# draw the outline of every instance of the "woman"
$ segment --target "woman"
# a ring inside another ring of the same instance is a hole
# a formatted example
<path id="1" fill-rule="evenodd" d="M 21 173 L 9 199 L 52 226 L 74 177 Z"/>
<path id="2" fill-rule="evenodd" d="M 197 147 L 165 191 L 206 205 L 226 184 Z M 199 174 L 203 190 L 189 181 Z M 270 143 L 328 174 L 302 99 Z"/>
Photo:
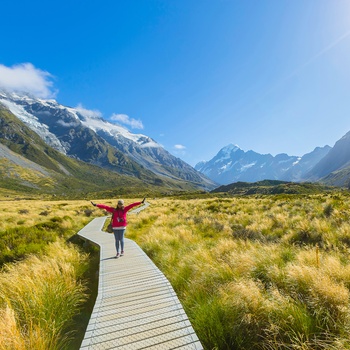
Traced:
<path id="1" fill-rule="evenodd" d="M 124 206 L 124 200 L 119 200 L 116 208 L 111 207 L 103 204 L 97 204 L 91 201 L 92 205 L 93 205 L 112 213 L 112 225 L 113 231 L 115 238 L 116 252 L 117 250 L 116 258 L 124 255 L 124 235 L 126 230 L 127 222 L 126 217 L 129 210 L 136 206 L 140 205 L 144 203 L 146 198 L 145 198 L 140 202 L 136 202 L 131 204 L 127 206 Z M 122 249 L 119 255 L 119 247 Z"/>

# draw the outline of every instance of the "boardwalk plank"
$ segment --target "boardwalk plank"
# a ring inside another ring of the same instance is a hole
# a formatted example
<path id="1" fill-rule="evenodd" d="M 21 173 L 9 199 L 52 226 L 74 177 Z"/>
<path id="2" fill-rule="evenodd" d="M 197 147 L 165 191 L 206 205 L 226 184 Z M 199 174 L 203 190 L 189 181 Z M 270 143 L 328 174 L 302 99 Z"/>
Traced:
<path id="1" fill-rule="evenodd" d="M 201 344 L 192 327 L 172 287 L 167 279 L 135 242 L 125 238 L 125 256 L 115 259 L 115 252 L 114 235 L 101 231 L 106 217 L 101 217 L 93 220 L 77 234 L 83 238 L 100 246 L 100 264 L 98 294 L 80 350 L 93 350 L 116 349 L 124 350 L 153 349 L 165 350 L 172 349 L 203 349 Z"/>

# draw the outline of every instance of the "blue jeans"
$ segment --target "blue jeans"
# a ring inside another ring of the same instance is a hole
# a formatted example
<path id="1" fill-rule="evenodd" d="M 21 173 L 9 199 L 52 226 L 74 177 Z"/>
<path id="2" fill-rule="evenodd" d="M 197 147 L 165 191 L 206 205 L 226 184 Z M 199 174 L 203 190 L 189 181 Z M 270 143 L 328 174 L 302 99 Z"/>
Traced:
<path id="1" fill-rule="evenodd" d="M 121 229 L 113 229 L 113 231 L 115 238 L 115 244 L 117 253 L 119 253 L 119 245 L 120 243 L 121 251 L 124 251 L 124 234 L 126 230 L 125 228 Z"/>

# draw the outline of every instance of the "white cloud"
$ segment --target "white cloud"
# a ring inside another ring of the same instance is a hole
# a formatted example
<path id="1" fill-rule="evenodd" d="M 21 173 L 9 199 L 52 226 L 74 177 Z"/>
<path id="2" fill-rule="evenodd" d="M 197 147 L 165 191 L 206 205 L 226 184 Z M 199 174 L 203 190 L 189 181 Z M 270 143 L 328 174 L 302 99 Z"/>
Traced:
<path id="1" fill-rule="evenodd" d="M 180 144 L 176 144 L 175 146 L 174 144 L 174 148 L 177 150 L 185 150 L 186 148 L 186 147 Z"/>
<path id="2" fill-rule="evenodd" d="M 53 90 L 53 81 L 52 83 L 53 76 L 47 72 L 36 68 L 30 63 L 21 63 L 23 64 L 14 65 L 10 67 L 0 64 L 0 88 L 10 92 L 25 92 L 40 98 L 54 98 L 58 92 Z"/>
<path id="3" fill-rule="evenodd" d="M 152 140 L 148 141 L 150 142 L 145 143 L 140 146 L 142 148 L 162 148 L 164 147 L 160 144 Z"/>
<path id="4" fill-rule="evenodd" d="M 57 123 L 58 124 L 68 128 L 72 127 L 76 127 L 79 126 L 79 122 L 78 121 L 74 122 L 68 122 L 70 123 L 65 122 L 62 120 L 58 120 Z"/>
<path id="5" fill-rule="evenodd" d="M 173 147 L 173 153 L 176 155 L 181 156 L 185 156 L 187 152 L 186 151 L 186 147 L 183 145 L 179 144 L 175 144 Z"/>
<path id="6" fill-rule="evenodd" d="M 123 114 L 114 114 L 109 118 L 113 121 L 114 121 L 127 125 L 131 126 L 131 128 L 139 129 L 143 129 L 144 127 L 142 123 L 142 121 L 131 118 L 127 115 Z"/>
<path id="7" fill-rule="evenodd" d="M 84 108 L 82 104 L 78 104 L 78 106 L 74 108 L 80 113 L 80 114 L 86 117 L 93 118 L 98 118 L 98 119 L 102 117 L 102 113 L 100 111 L 96 110 L 89 110 L 85 108 Z"/>

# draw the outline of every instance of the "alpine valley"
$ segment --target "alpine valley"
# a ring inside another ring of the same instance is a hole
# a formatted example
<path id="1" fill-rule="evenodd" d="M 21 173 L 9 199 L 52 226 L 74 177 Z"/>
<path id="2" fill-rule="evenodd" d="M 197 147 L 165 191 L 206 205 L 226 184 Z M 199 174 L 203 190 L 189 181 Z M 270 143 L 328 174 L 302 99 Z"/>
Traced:
<path id="1" fill-rule="evenodd" d="M 265 180 L 274 180 L 292 182 L 315 182 L 332 186 L 348 187 L 350 176 L 350 132 L 337 141 L 334 146 L 317 147 L 311 152 L 300 157 L 283 154 L 274 155 L 257 153 L 251 150 L 245 152 L 236 145 L 231 144 L 221 149 L 212 160 L 198 163 L 194 168 L 180 159 L 173 156 L 154 140 L 142 134 L 134 134 L 120 126 L 105 120 L 97 113 L 80 108 L 73 108 L 61 105 L 56 100 L 43 100 L 23 94 L 0 92 L 0 188 L 25 193 L 44 193 L 59 196 L 80 196 L 84 193 L 96 193 L 104 196 L 122 194 L 148 193 L 157 194 L 192 191 L 210 191 L 224 185 L 240 182 L 252 183 Z"/>
<path id="2" fill-rule="evenodd" d="M 70 195 L 95 192 L 103 194 L 112 193 L 122 194 L 142 192 L 163 193 L 168 191 L 209 190 L 218 187 L 216 183 L 180 159 L 173 156 L 154 140 L 142 134 L 134 134 L 122 127 L 105 120 L 96 113 L 79 108 L 72 108 L 61 105 L 54 100 L 46 100 L 34 98 L 29 95 L 0 92 L 0 187 L 12 190 L 33 193 L 49 193 L 57 195 Z"/>

